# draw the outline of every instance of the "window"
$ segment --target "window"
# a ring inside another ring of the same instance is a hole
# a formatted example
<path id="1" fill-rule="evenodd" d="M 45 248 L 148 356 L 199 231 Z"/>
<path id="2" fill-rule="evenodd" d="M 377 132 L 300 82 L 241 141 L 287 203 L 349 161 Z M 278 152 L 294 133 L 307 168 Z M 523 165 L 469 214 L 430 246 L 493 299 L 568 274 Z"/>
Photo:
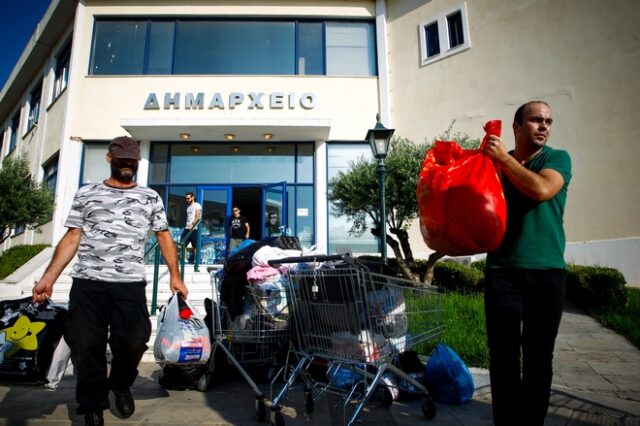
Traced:
<path id="1" fill-rule="evenodd" d="M 56 187 L 57 183 L 58 163 L 59 158 L 59 154 L 56 154 L 42 166 L 44 173 L 43 180 L 43 184 L 48 187 L 53 194 L 55 194 Z"/>
<path id="2" fill-rule="evenodd" d="M 81 178 L 81 185 L 92 183 L 98 183 L 110 176 L 110 165 L 106 160 L 106 155 L 108 151 L 108 142 L 89 142 L 85 143 L 83 156 Z"/>
<path id="3" fill-rule="evenodd" d="M 71 46 L 71 42 L 68 42 L 58 55 L 56 59 L 55 78 L 54 85 L 53 100 L 57 99 L 60 95 L 66 88 L 68 83 L 68 79 L 70 60 Z"/>
<path id="4" fill-rule="evenodd" d="M 17 145 L 18 136 L 19 129 L 20 113 L 19 111 L 14 114 L 11 120 L 11 134 L 9 142 L 8 153 L 9 154 L 14 151 Z"/>
<path id="5" fill-rule="evenodd" d="M 375 27 L 373 21 L 300 21 L 292 19 L 267 20 L 163 19 L 153 19 L 148 20 L 97 19 L 90 62 L 90 75 L 222 75 L 344 75 L 373 76 L 377 74 L 375 50 Z"/>
<path id="6" fill-rule="evenodd" d="M 92 55 L 90 74 L 99 75 L 138 75 L 143 74 L 144 58 L 147 33 L 147 21 L 98 21 L 96 25 Z"/>
<path id="7" fill-rule="evenodd" d="M 348 232 L 352 224 L 343 216 L 339 216 L 335 211 L 333 204 L 330 203 L 328 207 L 328 253 L 342 253 L 347 252 L 363 254 L 366 253 L 379 253 L 379 247 L 378 239 L 374 237 L 371 233 L 367 231 L 358 237 L 351 235 Z M 329 143 L 327 146 L 327 177 L 328 183 L 332 179 L 337 176 L 340 171 L 345 172 L 349 170 L 351 161 L 356 161 L 361 158 L 368 159 L 372 158 L 372 153 L 369 144 L 361 143 Z M 370 228 L 374 223 L 368 217 L 367 222 Z"/>
<path id="8" fill-rule="evenodd" d="M 174 35 L 175 29 L 175 22 L 168 22 L 160 21 L 160 22 L 150 22 L 148 54 L 148 61 L 147 68 L 148 74 L 154 74 L 161 75 L 172 74 L 173 68 Z"/>
<path id="9" fill-rule="evenodd" d="M 420 23 L 419 30 L 421 57 L 421 64 L 425 65 L 470 48 L 466 10 L 466 3 L 463 4 L 453 9 Z"/>
<path id="10" fill-rule="evenodd" d="M 324 56 L 323 37 L 323 23 L 319 22 L 300 22 L 298 25 L 298 44 L 297 65 L 298 75 L 324 75 L 324 64 L 325 60 Z"/>
<path id="11" fill-rule="evenodd" d="M 430 58 L 440 53 L 440 46 L 438 32 L 438 25 L 437 21 L 425 26 L 424 32 L 425 31 L 426 40 L 427 56 Z"/>
<path id="12" fill-rule="evenodd" d="M 372 26 L 366 23 L 352 22 L 328 22 L 326 26 L 326 49 L 327 75 L 376 75 L 375 38 L 374 30 Z"/>
<path id="13" fill-rule="evenodd" d="M 29 106 L 30 109 L 28 121 L 27 132 L 29 131 L 38 124 L 40 112 L 41 99 L 42 85 L 42 81 L 40 81 L 31 93 L 30 97 Z"/>

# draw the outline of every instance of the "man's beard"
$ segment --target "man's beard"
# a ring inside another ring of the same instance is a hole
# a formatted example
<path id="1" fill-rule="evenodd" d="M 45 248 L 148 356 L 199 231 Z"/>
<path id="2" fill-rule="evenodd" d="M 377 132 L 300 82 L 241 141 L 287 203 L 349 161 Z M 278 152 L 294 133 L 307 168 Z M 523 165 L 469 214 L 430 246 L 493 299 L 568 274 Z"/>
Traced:
<path id="1" fill-rule="evenodd" d="M 137 172 L 138 167 L 138 163 L 136 161 L 130 162 L 121 162 L 117 161 L 111 161 L 110 165 L 111 171 L 111 176 L 118 181 L 125 183 L 129 183 L 132 182 Z M 125 169 L 130 169 L 130 172 Z"/>

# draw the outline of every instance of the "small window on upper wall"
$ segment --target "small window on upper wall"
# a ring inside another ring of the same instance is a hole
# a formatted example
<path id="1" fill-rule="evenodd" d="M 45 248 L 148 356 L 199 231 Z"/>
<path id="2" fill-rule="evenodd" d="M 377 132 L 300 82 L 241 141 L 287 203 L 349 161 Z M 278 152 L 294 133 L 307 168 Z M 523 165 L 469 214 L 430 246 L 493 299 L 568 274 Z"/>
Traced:
<path id="1" fill-rule="evenodd" d="M 51 193 L 55 194 L 57 183 L 58 166 L 59 154 L 57 153 L 43 165 L 43 173 L 44 171 L 43 180 L 43 184 L 50 189 Z"/>
<path id="2" fill-rule="evenodd" d="M 27 132 L 31 130 L 35 126 L 36 126 L 39 120 L 41 102 L 42 82 L 41 80 L 36 86 L 31 93 L 30 97 L 29 106 L 29 116 L 28 121 Z"/>
<path id="3" fill-rule="evenodd" d="M 19 128 L 20 120 L 20 110 L 14 114 L 11 120 L 11 132 L 8 149 L 7 155 L 11 154 L 17 146 Z"/>
<path id="4" fill-rule="evenodd" d="M 56 59 L 55 78 L 53 96 L 53 100 L 57 99 L 60 95 L 66 88 L 68 83 L 70 59 L 71 47 L 71 42 L 69 41 L 62 50 L 61 50 Z"/>
<path id="5" fill-rule="evenodd" d="M 419 28 L 419 33 L 421 56 L 421 64 L 425 65 L 451 55 L 465 50 L 470 47 L 466 9 L 466 3 L 441 14 L 433 17 L 420 23 Z"/>

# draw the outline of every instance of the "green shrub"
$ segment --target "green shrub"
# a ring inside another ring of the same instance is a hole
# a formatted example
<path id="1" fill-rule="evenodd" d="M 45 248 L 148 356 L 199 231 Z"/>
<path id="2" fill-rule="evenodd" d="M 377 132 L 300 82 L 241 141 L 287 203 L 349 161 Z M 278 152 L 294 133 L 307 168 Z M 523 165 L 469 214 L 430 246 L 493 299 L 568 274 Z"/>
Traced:
<path id="1" fill-rule="evenodd" d="M 628 296 L 628 290 L 626 287 L 626 281 L 623 274 L 616 269 L 607 267 L 593 266 L 567 265 L 567 275 L 566 298 L 582 309 L 588 311 L 604 309 L 615 309 L 622 308 L 627 304 Z"/>
<path id="2" fill-rule="evenodd" d="M 628 303 L 623 309 L 604 309 L 590 312 L 591 315 L 605 326 L 627 337 L 636 347 L 640 348 L 640 288 L 628 288 Z"/>
<path id="3" fill-rule="evenodd" d="M 3 252 L 0 258 L 0 280 L 5 278 L 23 265 L 45 248 L 50 246 L 43 244 L 37 245 L 21 245 L 15 246 Z"/>
<path id="4" fill-rule="evenodd" d="M 487 260 L 484 259 L 480 260 L 472 262 L 470 266 L 475 269 L 482 271 L 484 273 L 486 265 L 486 261 Z"/>
<path id="5" fill-rule="evenodd" d="M 433 284 L 440 287 L 448 292 L 455 292 L 467 294 L 473 294 L 483 292 L 484 275 L 482 271 L 456 262 L 439 262 L 435 264 Z"/>

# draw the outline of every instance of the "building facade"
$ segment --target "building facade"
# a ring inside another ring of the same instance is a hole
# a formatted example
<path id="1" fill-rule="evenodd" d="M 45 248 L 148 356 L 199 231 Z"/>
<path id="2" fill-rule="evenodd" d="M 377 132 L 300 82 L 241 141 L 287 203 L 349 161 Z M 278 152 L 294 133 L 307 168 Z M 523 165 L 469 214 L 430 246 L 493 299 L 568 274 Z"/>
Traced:
<path id="1" fill-rule="evenodd" d="M 556 123 L 550 144 L 570 151 L 575 167 L 566 214 L 567 261 L 614 266 L 624 272 L 629 282 L 639 282 L 640 222 L 634 216 L 640 201 L 633 174 L 640 152 L 632 138 L 640 129 L 632 109 L 632 97 L 640 88 L 640 44 L 635 34 L 640 8 L 633 0 L 617 2 L 521 0 L 511 2 L 470 0 L 272 1 L 197 1 L 185 6 L 175 1 L 53 1 L 0 94 L 1 156 L 27 154 L 35 177 L 48 183 L 57 196 L 54 218 L 41 232 L 15 232 L 2 246 L 40 242 L 55 244 L 65 232 L 63 225 L 76 189 L 82 184 L 100 181 L 110 173 L 105 157 L 108 140 L 125 133 L 141 140 L 143 154 L 137 180 L 163 195 L 173 233 L 178 237 L 185 220 L 184 194 L 190 190 L 204 207 L 200 241 L 203 264 L 222 260 L 232 205 L 238 205 L 251 224 L 252 239 L 285 232 L 298 236 L 304 246 L 320 245 L 328 251 L 377 252 L 373 236 L 351 237 L 345 220 L 333 215 L 326 199 L 327 182 L 361 155 L 371 155 L 363 139 L 379 112 L 384 125 L 396 128 L 396 135 L 420 142 L 442 133 L 454 122 L 454 129 L 480 138 L 484 121 L 498 118 L 509 124 L 517 105 L 534 98 L 548 100 L 554 111 Z M 422 258 L 429 253 L 416 224 L 411 231 L 413 252 Z M 513 146 L 513 138 L 505 124 L 505 141 Z"/>

